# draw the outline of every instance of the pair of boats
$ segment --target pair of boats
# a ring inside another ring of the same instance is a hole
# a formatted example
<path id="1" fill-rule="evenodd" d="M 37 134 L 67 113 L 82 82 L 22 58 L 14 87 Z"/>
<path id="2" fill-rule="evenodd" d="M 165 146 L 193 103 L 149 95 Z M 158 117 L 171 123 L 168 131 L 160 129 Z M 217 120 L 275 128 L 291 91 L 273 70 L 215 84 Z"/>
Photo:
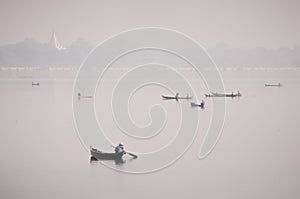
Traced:
<path id="1" fill-rule="evenodd" d="M 180 97 L 178 92 L 177 94 L 176 92 L 176 95 L 174 96 L 168 96 L 162 95 L 163 100 L 171 100 L 175 99 L 177 102 L 180 98 L 181 99 L 191 100 L 192 98 L 192 96 L 190 96 L 187 94 L 188 95 L 184 97 Z M 204 108 L 204 104 L 205 104 L 203 100 L 202 101 L 200 104 L 193 102 L 191 102 L 191 107 L 201 107 L 202 109 Z"/>
<path id="2" fill-rule="evenodd" d="M 240 97 L 242 96 L 240 92 L 239 91 L 236 93 L 232 93 L 234 92 L 227 94 L 226 93 L 224 94 L 213 92 L 209 94 L 205 94 L 205 97 L 229 97 L 233 98 L 236 97 Z"/>

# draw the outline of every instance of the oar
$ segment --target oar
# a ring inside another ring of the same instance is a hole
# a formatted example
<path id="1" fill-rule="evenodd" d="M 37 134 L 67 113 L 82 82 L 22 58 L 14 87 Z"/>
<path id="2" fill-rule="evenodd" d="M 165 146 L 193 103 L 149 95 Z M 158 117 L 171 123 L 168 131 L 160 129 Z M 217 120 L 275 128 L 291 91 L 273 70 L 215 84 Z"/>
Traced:
<path id="1" fill-rule="evenodd" d="M 130 155 L 134 158 L 138 158 L 138 156 L 132 153 L 125 151 L 126 153 Z"/>
<path id="2" fill-rule="evenodd" d="M 138 158 L 138 156 L 137 155 L 130 152 L 124 150 L 124 152 L 130 155 L 134 158 Z M 115 146 L 111 145 L 111 147 L 116 148 Z"/>

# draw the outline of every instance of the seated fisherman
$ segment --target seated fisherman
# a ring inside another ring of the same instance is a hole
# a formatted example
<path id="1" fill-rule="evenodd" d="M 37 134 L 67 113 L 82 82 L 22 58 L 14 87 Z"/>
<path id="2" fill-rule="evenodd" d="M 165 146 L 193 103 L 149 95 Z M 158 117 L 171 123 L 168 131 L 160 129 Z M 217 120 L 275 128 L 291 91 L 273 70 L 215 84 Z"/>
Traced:
<path id="1" fill-rule="evenodd" d="M 126 151 L 124 151 L 124 147 L 123 143 L 120 143 L 119 145 L 115 147 L 115 153 L 121 153 Z"/>

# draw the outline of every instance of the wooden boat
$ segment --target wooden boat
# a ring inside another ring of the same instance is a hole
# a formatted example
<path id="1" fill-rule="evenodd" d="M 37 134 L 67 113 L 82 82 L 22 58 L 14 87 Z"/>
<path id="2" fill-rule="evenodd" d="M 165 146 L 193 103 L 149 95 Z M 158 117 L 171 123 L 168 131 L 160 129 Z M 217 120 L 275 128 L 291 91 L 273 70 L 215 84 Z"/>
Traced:
<path id="1" fill-rule="evenodd" d="M 174 96 L 168 96 L 162 95 L 162 98 L 165 100 L 169 100 L 173 99 L 177 100 L 182 99 L 187 99 L 185 100 L 193 99 L 191 98 L 193 97 L 188 95 L 184 97 L 180 97 L 178 93 Z"/>
<path id="2" fill-rule="evenodd" d="M 203 109 L 205 104 L 203 100 L 200 104 L 199 104 L 192 102 L 191 101 L 191 106 L 194 107 L 201 107 Z"/>
<path id="3" fill-rule="evenodd" d="M 96 160 L 118 160 L 122 159 L 122 157 L 125 153 L 126 152 L 116 153 L 107 153 L 100 151 L 97 149 L 90 147 L 91 159 Z"/>
<path id="4" fill-rule="evenodd" d="M 176 97 L 166 96 L 162 95 L 162 98 L 165 99 L 179 99 Z"/>
<path id="5" fill-rule="evenodd" d="M 85 97 L 85 95 L 81 95 L 81 93 L 76 94 L 78 95 L 78 99 L 80 100 L 82 98 L 93 98 L 93 96 L 86 95 Z"/>
<path id="6" fill-rule="evenodd" d="M 265 87 L 281 87 L 283 85 L 280 83 L 276 84 L 265 84 Z"/>
<path id="7" fill-rule="evenodd" d="M 205 97 L 233 97 L 231 98 L 236 97 L 241 97 L 242 96 L 240 92 L 238 91 L 237 93 L 233 93 L 233 92 L 230 94 L 224 94 L 216 93 L 212 92 L 211 94 L 205 94 Z"/>
<path id="8" fill-rule="evenodd" d="M 32 82 L 32 86 L 39 86 L 41 84 L 38 82 Z"/>

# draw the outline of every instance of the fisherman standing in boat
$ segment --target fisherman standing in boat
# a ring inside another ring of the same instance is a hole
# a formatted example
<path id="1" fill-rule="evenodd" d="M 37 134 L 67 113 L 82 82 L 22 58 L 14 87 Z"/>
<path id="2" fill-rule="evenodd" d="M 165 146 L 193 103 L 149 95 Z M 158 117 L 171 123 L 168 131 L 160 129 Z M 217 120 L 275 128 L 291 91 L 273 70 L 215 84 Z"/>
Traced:
<path id="1" fill-rule="evenodd" d="M 123 153 L 124 151 L 124 147 L 123 143 L 120 143 L 119 145 L 115 147 L 115 153 Z"/>

